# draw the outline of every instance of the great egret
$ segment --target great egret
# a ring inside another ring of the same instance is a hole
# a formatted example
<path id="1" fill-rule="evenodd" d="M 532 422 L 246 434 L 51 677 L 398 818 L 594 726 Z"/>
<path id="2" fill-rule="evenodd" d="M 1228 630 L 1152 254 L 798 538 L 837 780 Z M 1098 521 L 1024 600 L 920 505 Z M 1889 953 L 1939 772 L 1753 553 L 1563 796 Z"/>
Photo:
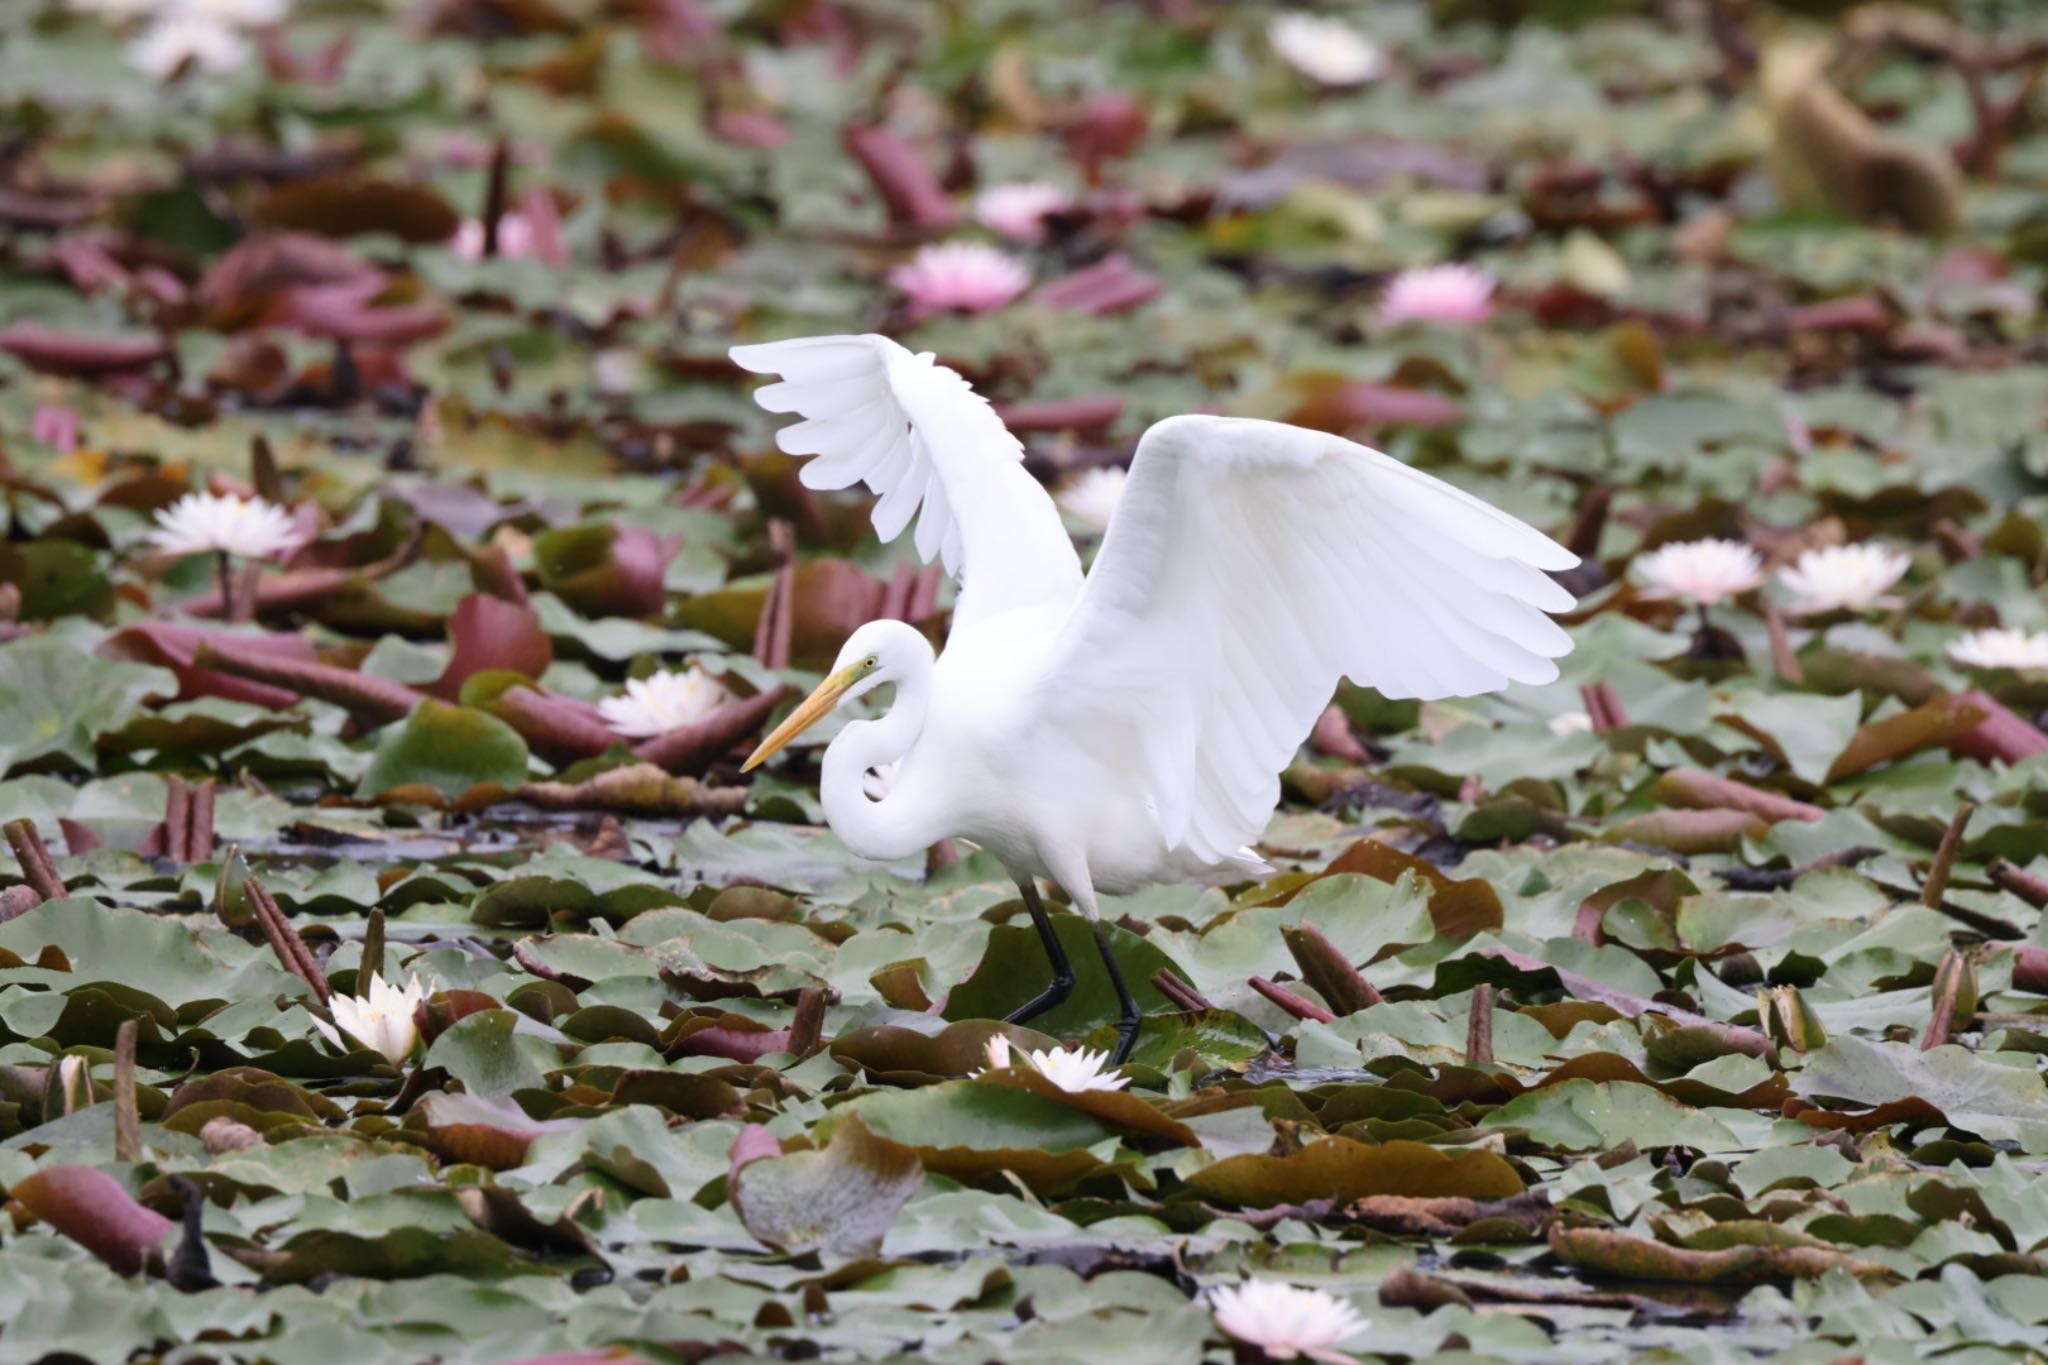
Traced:
<path id="1" fill-rule="evenodd" d="M 908 624 L 880 619 L 853 632 L 824 680 L 748 757 L 751 770 L 841 703 L 892 683 L 895 699 L 881 720 L 849 722 L 825 751 L 820 794 L 829 825 L 853 852 L 875 859 L 901 859 L 953 835 L 993 851 L 1016 882 L 1051 963 L 1051 984 L 1009 1018 L 1021 1022 L 1065 1000 L 1076 980 L 1035 886 L 1040 875 L 1058 883 L 1088 919 L 1120 1003 L 1118 1062 L 1128 1055 L 1141 1021 L 1098 916 L 1097 892 L 1124 893 L 1159 881 L 1248 879 L 1270 870 L 1252 848 L 1278 802 L 1278 777 L 1344 675 L 1394 698 L 1440 698 L 1553 680 L 1570 639 L 1545 613 L 1570 609 L 1575 599 L 1545 574 L 1574 566 L 1577 557 L 1512 516 L 1378 452 L 1332 435 L 1268 421 L 1204 416 L 1169 417 L 1144 433 L 1091 573 L 1085 579 L 1051 498 L 1021 466 L 1022 446 L 959 374 L 880 335 L 806 338 L 732 348 L 742 368 L 784 378 L 755 392 L 763 408 L 808 419 L 778 433 L 809 488 L 841 489 L 862 481 L 877 495 L 872 524 L 885 542 L 916 522 L 915 547 L 961 580 L 944 655 Z"/>

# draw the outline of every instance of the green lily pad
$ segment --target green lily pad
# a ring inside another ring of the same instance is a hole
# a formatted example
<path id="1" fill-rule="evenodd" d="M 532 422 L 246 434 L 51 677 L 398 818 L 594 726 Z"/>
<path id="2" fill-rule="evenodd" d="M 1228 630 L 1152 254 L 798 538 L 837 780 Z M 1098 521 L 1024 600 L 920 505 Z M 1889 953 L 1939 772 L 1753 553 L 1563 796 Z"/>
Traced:
<path id="1" fill-rule="evenodd" d="M 526 780 L 528 757 L 525 743 L 511 727 L 485 712 L 424 699 L 404 721 L 387 728 L 357 791 L 362 796 L 400 795 L 420 789 L 453 801 L 478 787 L 515 788 Z"/>

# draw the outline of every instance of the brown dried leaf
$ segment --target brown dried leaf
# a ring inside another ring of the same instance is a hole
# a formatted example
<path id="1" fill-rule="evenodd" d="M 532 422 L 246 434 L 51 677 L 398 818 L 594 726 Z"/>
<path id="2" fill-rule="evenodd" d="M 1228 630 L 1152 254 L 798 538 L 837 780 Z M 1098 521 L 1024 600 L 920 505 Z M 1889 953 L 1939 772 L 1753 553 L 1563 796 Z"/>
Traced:
<path id="1" fill-rule="evenodd" d="M 1396 882 L 1403 873 L 1413 871 L 1431 888 L 1429 911 L 1436 933 L 1447 937 L 1468 938 L 1479 933 L 1498 930 L 1504 925 L 1504 911 L 1497 891 L 1484 878 L 1454 879 L 1428 862 L 1373 840 L 1360 840 L 1327 865 L 1323 875 L 1358 873 L 1386 882 Z"/>
<path id="2" fill-rule="evenodd" d="M 70 376 L 95 376 L 142 368 L 162 360 L 169 353 L 162 339 L 156 336 L 91 334 L 60 329 L 25 319 L 0 328 L 0 349 L 40 372 Z"/>
<path id="3" fill-rule="evenodd" d="M 1768 821 L 1744 809 L 1710 809 L 1706 810 L 1674 810 L 1653 812 L 1609 823 L 1599 833 L 1604 841 L 1667 849 L 1680 854 L 1725 853 L 1738 851 L 1744 838 L 1762 838 L 1771 827 Z"/>
<path id="4" fill-rule="evenodd" d="M 1547 1239 L 1553 1253 L 1580 1271 L 1596 1278 L 1696 1284 L 1751 1284 L 1817 1277 L 1839 1269 L 1860 1277 L 1891 1276 L 1895 1273 L 1882 1264 L 1857 1258 L 1844 1251 L 1817 1247 L 1748 1245 L 1716 1250 L 1693 1250 L 1618 1231 L 1552 1225 Z"/>
<path id="5" fill-rule="evenodd" d="M 1328 1137 L 1283 1156 L 1252 1154 L 1229 1157 L 1188 1175 L 1188 1187 L 1208 1199 L 1255 1207 L 1323 1198 L 1351 1201 L 1376 1195 L 1451 1196 L 1479 1199 L 1503 1199 L 1523 1192 L 1524 1181 L 1504 1158 L 1490 1151 L 1471 1149 L 1455 1152 L 1405 1139 L 1372 1146 L 1343 1137 Z"/>
<path id="6" fill-rule="evenodd" d="M 1864 724 L 1858 728 L 1828 769 L 1825 780 L 1830 783 L 1865 772 L 1874 767 L 1929 748 L 1949 746 L 1969 735 L 1987 720 L 1991 712 L 1977 700 L 1981 694 L 1963 693 L 1944 695 L 1913 709 Z"/>
<path id="7" fill-rule="evenodd" d="M 1820 807 L 1695 768 L 1680 768 L 1664 773 L 1650 788 L 1650 797 L 1666 805 L 1690 808 L 1719 808 L 1742 811 L 1774 823 L 1782 820 L 1819 821 L 1826 815 Z"/>
<path id="8" fill-rule="evenodd" d="M 273 189 L 255 207 L 254 216 L 262 222 L 279 229 L 298 229 L 334 238 L 386 232 L 412 243 L 438 243 L 453 237 L 461 218 L 442 196 L 422 187 L 346 174 L 333 174 L 288 182 Z"/>
<path id="9" fill-rule="evenodd" d="M 640 763 L 613 769 L 578 783 L 543 782 L 526 784 L 517 792 L 520 799 L 547 809 L 608 810 L 623 814 L 654 816 L 722 815 L 737 813 L 744 805 L 747 789 L 710 787 L 689 776 L 674 777 L 652 763 Z"/>

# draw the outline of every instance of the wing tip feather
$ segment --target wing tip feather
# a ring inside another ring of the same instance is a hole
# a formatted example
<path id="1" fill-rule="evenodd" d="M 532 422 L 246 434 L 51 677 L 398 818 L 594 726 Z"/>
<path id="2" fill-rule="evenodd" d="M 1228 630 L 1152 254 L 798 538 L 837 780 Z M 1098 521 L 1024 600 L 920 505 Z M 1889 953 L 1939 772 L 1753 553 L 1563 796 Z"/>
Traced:
<path id="1" fill-rule="evenodd" d="M 863 334 L 841 334 L 784 338 L 773 341 L 735 345 L 728 348 L 728 358 L 743 369 L 756 374 L 779 374 L 783 372 L 780 367 L 790 355 L 835 348 L 848 348 L 859 345 L 878 352 L 881 344 L 890 340 L 877 334 Z"/>

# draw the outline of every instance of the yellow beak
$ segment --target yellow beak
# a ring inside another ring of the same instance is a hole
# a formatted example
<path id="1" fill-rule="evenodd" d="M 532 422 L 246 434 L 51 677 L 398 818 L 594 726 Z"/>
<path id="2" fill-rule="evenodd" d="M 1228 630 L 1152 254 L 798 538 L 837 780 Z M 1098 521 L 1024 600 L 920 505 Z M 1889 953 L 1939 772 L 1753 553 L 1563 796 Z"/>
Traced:
<path id="1" fill-rule="evenodd" d="M 788 717 L 767 736 L 742 765 L 742 772 L 751 771 L 831 711 L 843 695 L 859 678 L 863 667 L 857 663 L 829 676 L 792 711 Z"/>

